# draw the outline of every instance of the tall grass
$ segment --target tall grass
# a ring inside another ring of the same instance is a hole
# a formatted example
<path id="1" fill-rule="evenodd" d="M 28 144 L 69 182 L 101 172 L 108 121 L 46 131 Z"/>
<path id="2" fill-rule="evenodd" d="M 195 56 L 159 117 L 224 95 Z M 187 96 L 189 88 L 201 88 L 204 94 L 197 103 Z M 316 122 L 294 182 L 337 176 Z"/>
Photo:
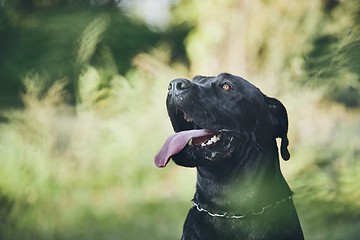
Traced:
<path id="1" fill-rule="evenodd" d="M 0 173 L 1 207 L 5 209 L 0 214 L 10 221 L 0 221 L 3 239 L 78 239 L 79 237 L 89 239 L 134 239 L 145 238 L 151 233 L 155 239 L 177 239 L 181 230 L 181 222 L 184 217 L 191 198 L 193 181 L 192 170 L 185 174 L 170 166 L 166 171 L 160 171 L 153 165 L 153 157 L 160 146 L 159 139 L 164 139 L 171 131 L 171 126 L 167 120 L 164 102 L 169 76 L 158 74 L 156 78 L 135 72 L 131 75 L 130 79 L 115 75 L 111 81 L 111 87 L 97 91 L 95 85 L 100 72 L 90 67 L 85 69 L 79 82 L 82 101 L 74 108 L 66 104 L 65 80 L 60 80 L 47 89 L 43 83 L 47 82 L 37 75 L 30 75 L 23 81 L 27 92 L 22 96 L 26 107 L 22 110 L 13 110 L 2 113 L 9 121 L 0 125 Z M 94 88 L 89 87 L 92 80 Z M 138 61 L 146 64 L 144 59 Z M 172 214 L 168 211 L 171 206 Z"/>

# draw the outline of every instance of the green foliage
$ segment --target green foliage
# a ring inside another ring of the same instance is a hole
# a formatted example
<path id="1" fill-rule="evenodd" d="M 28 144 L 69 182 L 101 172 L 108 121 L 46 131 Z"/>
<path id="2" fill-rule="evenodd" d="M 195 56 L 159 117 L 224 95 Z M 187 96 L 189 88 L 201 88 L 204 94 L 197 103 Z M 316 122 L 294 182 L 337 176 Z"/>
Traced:
<path id="1" fill-rule="evenodd" d="M 310 238 L 321 239 L 356 239 L 359 235 L 359 229 L 355 226 L 360 223 L 360 205 L 358 200 L 360 197 L 360 192 L 357 190 L 360 179 L 360 155 L 359 136 L 352 133 L 360 131 L 359 117 L 342 119 L 342 124 L 337 124 L 329 128 L 330 139 L 319 135 L 314 139 L 310 139 L 299 146 L 294 154 L 295 161 L 299 161 L 297 164 L 297 173 L 290 178 L 290 183 L 295 193 L 300 214 L 306 235 Z M 342 109 L 337 108 L 336 111 L 339 115 L 346 114 Z M 334 108 L 329 111 L 335 114 Z M 324 122 L 322 124 L 326 125 L 328 123 Z"/>
<path id="2" fill-rule="evenodd" d="M 359 4 L 355 1 L 348 1 L 345 3 L 339 4 L 336 8 L 332 8 L 332 10 L 324 13 L 324 17 L 319 22 L 319 26 L 322 26 L 321 29 L 314 33 L 312 37 L 313 47 L 308 53 L 305 59 L 305 66 L 307 78 L 303 80 L 305 83 L 317 86 L 323 88 L 328 98 L 341 103 L 348 107 L 354 107 L 358 108 L 360 105 L 360 82 L 359 78 L 360 72 L 360 33 L 358 13 L 360 10 Z"/>
<path id="3" fill-rule="evenodd" d="M 76 116 L 72 107 L 66 104 L 65 81 L 56 81 L 47 91 L 42 79 L 37 75 L 29 75 L 24 81 L 26 93 L 23 97 L 25 109 L 5 112 L 5 116 L 12 121 L 1 125 L 0 148 L 0 179 L 3 195 L 12 200 L 15 207 L 6 216 L 13 225 L 2 223 L 5 227 L 4 239 L 76 239 L 85 237 L 89 239 L 112 239 L 119 235 L 123 239 L 136 239 L 151 233 L 155 239 L 177 239 L 181 231 L 181 223 L 191 195 L 179 202 L 166 200 L 183 194 L 183 188 L 171 190 L 167 188 L 183 176 L 174 176 L 174 172 L 158 172 L 151 159 L 160 143 L 151 140 L 162 138 L 171 129 L 163 127 L 166 118 L 165 109 L 159 107 L 165 98 L 167 81 L 163 76 L 158 75 L 158 80 L 140 81 L 144 76 L 135 74 L 130 81 L 116 75 L 112 77 L 111 92 L 101 99 L 97 99 L 98 91 L 90 88 L 81 92 L 83 101 L 77 107 Z M 86 85 L 93 79 L 102 75 L 94 68 L 89 68 L 80 83 Z M 11 210 L 5 201 L 1 201 L 2 215 Z M 162 180 L 171 174 L 175 178 L 167 182 Z M 160 116 L 164 121 L 159 121 L 155 116 Z M 176 209 L 169 215 L 169 209 Z M 152 129 L 159 129 L 155 134 Z"/>
<path id="4" fill-rule="evenodd" d="M 0 94 L 5 97 L 0 106 L 17 99 L 18 94 L 22 88 L 21 79 L 30 71 L 38 72 L 48 77 L 48 87 L 57 79 L 66 77 L 69 81 L 67 88 L 71 99 L 77 98 L 77 84 L 78 76 L 84 64 L 90 64 L 96 67 L 104 68 L 107 64 L 106 60 L 110 56 L 113 60 L 115 71 L 124 74 L 131 68 L 131 61 L 137 54 L 149 50 L 158 44 L 161 39 L 161 33 L 151 30 L 143 23 L 135 19 L 127 17 L 119 8 L 100 8 L 90 7 L 87 1 L 81 1 L 75 4 L 71 1 L 28 1 L 18 0 L 13 2 L 7 0 L 2 8 L 0 6 L 0 74 L 1 78 L 0 85 Z M 174 50 L 179 46 L 175 45 Z"/>
<path id="5" fill-rule="evenodd" d="M 9 222 L 10 217 L 10 213 L 12 209 L 13 205 L 13 202 L 5 195 L 0 192 L 0 239 L 4 239 L 6 230 L 7 229 L 11 228 L 10 221 Z"/>

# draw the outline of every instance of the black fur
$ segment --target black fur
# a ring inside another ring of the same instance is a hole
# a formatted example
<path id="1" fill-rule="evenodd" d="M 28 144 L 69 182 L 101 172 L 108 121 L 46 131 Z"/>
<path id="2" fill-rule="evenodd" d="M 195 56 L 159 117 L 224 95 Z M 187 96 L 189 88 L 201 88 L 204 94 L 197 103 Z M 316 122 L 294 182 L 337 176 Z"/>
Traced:
<path id="1" fill-rule="evenodd" d="M 193 200 L 202 208 L 212 213 L 234 215 L 247 215 L 243 218 L 235 219 L 220 217 L 214 217 L 204 211 L 199 211 L 195 206 L 190 209 L 184 225 L 182 239 L 186 240 L 199 239 L 203 240 L 266 239 L 304 239 L 295 207 L 291 198 L 292 193 L 280 170 L 278 149 L 275 139 L 281 138 L 280 152 L 284 160 L 288 160 L 290 155 L 287 149 L 288 143 L 287 135 L 288 127 L 288 119 L 285 107 L 276 99 L 265 96 L 259 89 L 240 77 L 225 73 L 214 77 L 197 76 L 191 81 L 184 79 L 176 79 L 170 82 L 167 103 L 168 113 L 175 132 L 193 129 L 208 129 L 220 135 L 220 140 L 211 146 L 191 145 L 186 146 L 182 151 L 172 157 L 173 161 L 178 165 L 197 168 L 197 178 L 196 191 Z"/>

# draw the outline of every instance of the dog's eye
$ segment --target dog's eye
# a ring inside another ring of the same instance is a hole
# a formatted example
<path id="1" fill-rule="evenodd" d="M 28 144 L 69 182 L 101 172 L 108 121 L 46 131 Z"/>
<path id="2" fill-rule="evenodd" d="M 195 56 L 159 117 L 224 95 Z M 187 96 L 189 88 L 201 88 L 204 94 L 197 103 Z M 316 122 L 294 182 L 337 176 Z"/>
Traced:
<path id="1" fill-rule="evenodd" d="M 232 85 L 228 82 L 224 82 L 226 83 L 223 83 L 219 86 L 225 91 L 229 91 L 233 89 Z"/>

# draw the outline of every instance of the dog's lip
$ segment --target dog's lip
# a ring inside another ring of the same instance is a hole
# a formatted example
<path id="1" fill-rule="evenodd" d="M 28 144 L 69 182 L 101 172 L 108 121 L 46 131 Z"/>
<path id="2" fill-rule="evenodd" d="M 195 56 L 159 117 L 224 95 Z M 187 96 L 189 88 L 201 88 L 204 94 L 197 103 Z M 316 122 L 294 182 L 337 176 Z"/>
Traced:
<path id="1" fill-rule="evenodd" d="M 193 119 L 197 119 L 195 117 L 179 108 L 176 108 L 174 112 L 175 114 L 174 118 L 173 119 L 176 123 L 176 128 L 174 125 L 174 131 L 177 133 L 182 131 L 191 130 L 196 130 L 203 129 L 211 132 L 218 133 L 233 134 L 238 135 L 240 131 L 224 128 L 216 128 L 205 125 L 198 123 L 199 122 Z M 192 124 L 193 126 L 190 130 L 187 125 L 187 127 L 177 127 L 182 125 L 182 122 L 186 122 L 188 124 Z"/>
<path id="2" fill-rule="evenodd" d="M 173 115 L 170 118 L 172 122 L 176 122 L 173 126 L 175 133 L 188 130 L 192 130 L 205 129 L 212 132 L 222 133 L 238 133 L 238 131 L 225 128 L 215 128 L 212 126 L 208 126 L 204 124 L 199 123 L 200 121 L 197 117 L 192 114 L 185 111 L 180 108 L 175 108 L 170 115 Z"/>
<path id="3" fill-rule="evenodd" d="M 174 112 L 173 113 L 172 117 L 170 117 L 171 121 L 173 124 L 174 131 L 177 133 L 178 132 L 189 130 L 196 130 L 203 129 L 207 129 L 210 131 L 217 131 L 212 129 L 201 125 L 202 124 L 198 124 L 196 120 L 194 120 L 195 117 L 179 108 L 176 108 Z"/>

